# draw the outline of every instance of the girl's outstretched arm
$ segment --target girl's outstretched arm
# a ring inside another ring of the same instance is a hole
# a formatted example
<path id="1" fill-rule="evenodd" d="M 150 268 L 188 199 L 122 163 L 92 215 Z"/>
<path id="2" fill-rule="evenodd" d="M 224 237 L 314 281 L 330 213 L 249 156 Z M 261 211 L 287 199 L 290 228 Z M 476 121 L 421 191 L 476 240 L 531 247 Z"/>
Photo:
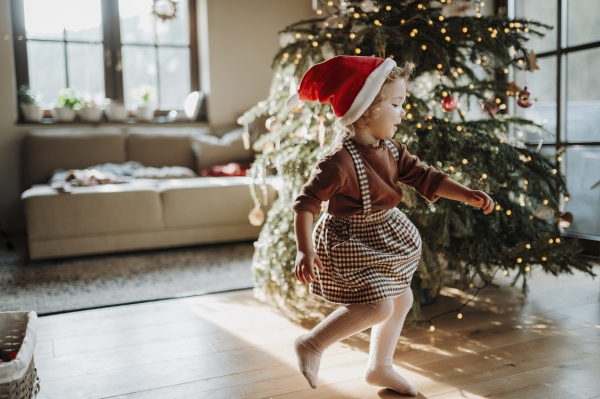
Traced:
<path id="1" fill-rule="evenodd" d="M 295 213 L 295 228 L 297 247 L 297 256 L 295 262 L 295 273 L 298 280 L 304 284 L 308 284 L 315 280 L 314 263 L 321 270 L 323 270 L 323 266 L 314 249 L 311 236 L 313 224 L 313 214 L 307 211 L 302 210 Z"/>
<path id="2" fill-rule="evenodd" d="M 438 196 L 453 200 L 465 202 L 474 207 L 482 208 L 484 214 L 489 214 L 494 209 L 494 202 L 485 192 L 478 190 L 472 190 L 449 178 L 446 178 L 440 185 L 435 194 Z"/>

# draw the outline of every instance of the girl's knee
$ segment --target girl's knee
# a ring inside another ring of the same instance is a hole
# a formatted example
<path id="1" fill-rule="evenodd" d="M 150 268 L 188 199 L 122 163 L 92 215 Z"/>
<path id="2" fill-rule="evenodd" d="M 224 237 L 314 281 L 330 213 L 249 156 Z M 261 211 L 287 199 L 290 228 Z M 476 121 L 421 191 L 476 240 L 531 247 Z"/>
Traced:
<path id="1" fill-rule="evenodd" d="M 392 299 L 385 299 L 380 301 L 374 302 L 370 304 L 373 311 L 375 317 L 381 321 L 388 319 L 392 315 L 394 311 L 394 304 Z"/>

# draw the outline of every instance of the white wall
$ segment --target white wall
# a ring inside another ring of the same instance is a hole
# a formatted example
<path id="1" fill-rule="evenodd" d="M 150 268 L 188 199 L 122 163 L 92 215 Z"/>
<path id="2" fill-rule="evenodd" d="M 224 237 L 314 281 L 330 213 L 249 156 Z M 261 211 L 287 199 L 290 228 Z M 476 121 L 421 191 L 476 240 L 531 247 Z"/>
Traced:
<path id="1" fill-rule="evenodd" d="M 316 16 L 312 10 L 310 0 L 204 0 L 208 6 L 207 14 L 209 33 L 208 37 L 210 80 L 210 97 L 208 113 L 211 125 L 218 126 L 232 123 L 245 111 L 268 96 L 272 75 L 270 67 L 272 59 L 280 46 L 277 31 L 294 22 Z"/>
<path id="2" fill-rule="evenodd" d="M 268 96 L 272 78 L 271 61 L 279 46 L 278 31 L 291 23 L 314 16 L 311 7 L 311 0 L 197 0 L 198 13 L 206 12 L 204 20 L 207 24 L 207 35 L 202 36 L 203 27 L 199 27 L 200 43 L 208 44 L 199 51 L 208 57 L 201 58 L 201 80 L 210 90 L 208 104 L 208 117 L 211 125 L 217 127 L 235 124 L 236 119 L 245 111 Z M 24 218 L 20 202 L 21 142 L 24 135 L 32 126 L 17 125 L 16 86 L 10 4 L 10 0 L 0 0 L 0 105 L 0 194 L 0 221 L 5 230 L 11 232 L 21 232 L 25 230 Z"/>

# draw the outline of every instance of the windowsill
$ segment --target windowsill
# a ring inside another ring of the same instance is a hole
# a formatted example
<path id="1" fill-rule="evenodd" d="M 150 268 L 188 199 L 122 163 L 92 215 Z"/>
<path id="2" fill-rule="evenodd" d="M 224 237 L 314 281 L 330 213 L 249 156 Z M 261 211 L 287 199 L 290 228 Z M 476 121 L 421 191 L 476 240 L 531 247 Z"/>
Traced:
<path id="1" fill-rule="evenodd" d="M 16 122 L 17 125 L 40 126 L 120 126 L 125 125 L 129 126 L 133 125 L 137 126 L 144 125 L 159 125 L 182 126 L 191 126 L 208 125 L 208 121 L 169 120 L 166 116 L 156 116 L 153 121 L 138 121 L 135 117 L 131 117 L 123 122 L 118 122 L 103 120 L 99 122 L 87 122 L 79 120 L 75 120 L 71 122 L 59 122 L 55 121 L 51 118 L 45 118 L 40 122 L 34 122 L 20 121 Z"/>

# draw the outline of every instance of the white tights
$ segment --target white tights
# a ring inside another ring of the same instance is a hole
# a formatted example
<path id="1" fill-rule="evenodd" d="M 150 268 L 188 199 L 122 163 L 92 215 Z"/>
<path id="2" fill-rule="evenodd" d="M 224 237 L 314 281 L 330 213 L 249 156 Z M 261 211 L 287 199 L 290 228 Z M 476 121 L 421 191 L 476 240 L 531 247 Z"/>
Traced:
<path id="1" fill-rule="evenodd" d="M 322 321 L 309 332 L 297 338 L 295 342 L 295 348 L 300 369 L 313 389 L 318 387 L 318 373 L 321 357 L 326 348 L 335 343 L 372 326 L 368 364 L 364 376 L 366 382 L 372 385 L 386 387 L 400 393 L 416 396 L 418 392 L 414 386 L 393 370 L 392 359 L 406 316 L 412 305 L 413 301 L 412 291 L 408 288 L 404 293 L 397 297 L 376 302 L 363 304 L 351 304 L 339 308 Z"/>

